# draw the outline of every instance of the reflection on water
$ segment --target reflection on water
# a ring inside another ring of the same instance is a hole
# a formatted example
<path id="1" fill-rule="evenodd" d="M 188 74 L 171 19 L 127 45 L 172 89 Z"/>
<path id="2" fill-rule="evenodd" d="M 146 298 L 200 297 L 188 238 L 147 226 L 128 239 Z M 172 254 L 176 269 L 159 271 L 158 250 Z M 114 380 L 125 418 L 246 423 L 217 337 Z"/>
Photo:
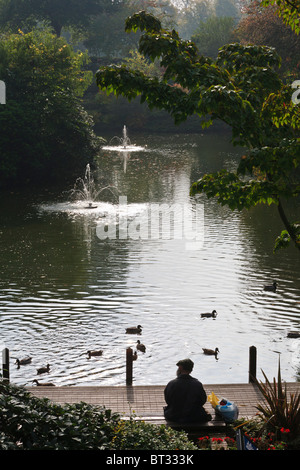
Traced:
<path id="1" fill-rule="evenodd" d="M 14 383 L 29 384 L 36 376 L 36 368 L 49 363 L 51 368 L 47 378 L 59 385 L 125 385 L 125 349 L 136 344 L 137 336 L 124 334 L 126 326 L 143 325 L 142 341 L 148 349 L 134 364 L 134 384 L 164 384 L 175 375 L 177 359 L 190 356 L 195 363 L 194 375 L 206 383 L 248 382 L 249 346 L 256 345 L 258 352 L 258 376 L 262 368 L 271 378 L 277 374 L 278 356 L 280 352 L 283 379 L 298 380 L 300 365 L 300 339 L 287 338 L 287 331 L 299 329 L 299 295 L 300 291 L 298 254 L 291 249 L 272 255 L 273 237 L 282 230 L 275 208 L 258 207 L 248 212 L 233 212 L 202 196 L 196 200 L 203 209 L 203 244 L 200 249 L 187 249 L 186 239 L 128 238 L 100 239 L 96 234 L 97 225 L 115 223 L 117 204 L 109 199 L 100 201 L 95 209 L 86 209 L 82 203 L 41 195 L 38 199 L 10 193 L 1 199 L 0 246 L 1 252 L 0 287 L 1 349 L 8 346 L 12 358 L 11 379 Z M 196 201 L 188 196 L 190 184 L 204 172 L 217 170 L 221 165 L 234 169 L 239 151 L 231 147 L 224 138 L 212 136 L 174 136 L 149 138 L 141 142 L 148 150 L 124 155 L 102 151 L 94 177 L 101 186 L 112 185 L 127 199 L 126 220 L 141 221 L 152 204 L 192 208 Z M 33 357 L 32 363 L 18 369 L 12 362 L 28 354 Z M 202 354 L 202 347 L 220 348 L 219 360 Z M 263 285 L 277 280 L 279 286 L 277 294 L 263 291 Z M 89 359 L 85 353 L 92 349 L 103 349 L 103 356 Z M 200 314 L 215 309 L 218 313 L 217 319 L 201 318 Z M 300 206 L 291 209 L 298 212 Z"/>

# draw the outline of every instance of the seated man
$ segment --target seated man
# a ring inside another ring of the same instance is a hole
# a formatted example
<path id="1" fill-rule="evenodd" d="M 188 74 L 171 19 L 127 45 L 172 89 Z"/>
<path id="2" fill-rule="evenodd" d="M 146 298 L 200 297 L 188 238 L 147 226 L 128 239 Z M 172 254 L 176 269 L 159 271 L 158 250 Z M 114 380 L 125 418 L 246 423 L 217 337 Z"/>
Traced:
<path id="1" fill-rule="evenodd" d="M 164 415 L 166 420 L 181 423 L 202 422 L 206 422 L 212 419 L 211 415 L 207 413 L 203 407 L 207 399 L 206 393 L 201 383 L 198 379 L 192 377 L 190 374 L 193 369 L 194 363 L 189 359 L 185 359 L 179 361 L 176 365 L 178 366 L 177 377 L 169 382 L 165 388 L 164 394 L 167 405 L 164 409 Z"/>

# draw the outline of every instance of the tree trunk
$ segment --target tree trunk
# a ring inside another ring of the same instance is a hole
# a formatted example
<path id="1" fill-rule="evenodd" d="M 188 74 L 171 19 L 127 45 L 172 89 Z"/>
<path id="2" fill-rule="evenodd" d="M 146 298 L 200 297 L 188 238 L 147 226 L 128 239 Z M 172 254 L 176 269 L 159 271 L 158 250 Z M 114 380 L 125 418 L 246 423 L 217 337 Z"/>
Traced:
<path id="1" fill-rule="evenodd" d="M 56 20 L 52 18 L 51 21 L 51 25 L 54 30 L 55 34 L 59 37 L 61 34 L 62 29 L 62 25 Z"/>
<path id="2" fill-rule="evenodd" d="M 278 199 L 278 209 L 280 217 L 285 227 L 289 234 L 291 239 L 294 243 L 297 249 L 298 248 L 300 251 L 300 243 L 298 242 L 297 235 L 295 229 L 290 223 L 288 220 L 284 210 L 280 199 Z"/>

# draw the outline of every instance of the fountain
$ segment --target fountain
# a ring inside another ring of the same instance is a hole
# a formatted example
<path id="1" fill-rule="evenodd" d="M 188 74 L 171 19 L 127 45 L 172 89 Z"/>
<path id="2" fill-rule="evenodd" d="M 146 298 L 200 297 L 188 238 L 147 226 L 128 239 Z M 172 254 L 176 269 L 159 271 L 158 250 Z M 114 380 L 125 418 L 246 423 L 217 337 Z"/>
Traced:
<path id="1" fill-rule="evenodd" d="M 123 151 L 127 152 L 136 151 L 140 151 L 144 150 L 144 147 L 138 146 L 131 144 L 131 142 L 128 136 L 126 126 L 124 125 L 122 133 L 122 137 L 115 136 L 110 140 L 110 144 L 112 144 L 116 141 L 118 145 L 110 145 L 102 147 L 104 150 L 117 151 Z"/>
<path id="2" fill-rule="evenodd" d="M 71 197 L 85 201 L 88 205 L 84 207 L 87 209 L 94 209 L 98 207 L 94 203 L 101 192 L 108 189 L 116 198 L 116 193 L 112 190 L 118 190 L 113 186 L 106 186 L 97 191 L 96 187 L 91 173 L 90 164 L 87 164 L 86 166 L 84 178 L 77 178 L 74 187 L 70 192 Z"/>
<path id="3" fill-rule="evenodd" d="M 73 188 L 70 190 L 63 191 L 63 196 L 67 197 L 67 201 L 42 204 L 39 204 L 39 210 L 49 212 L 62 212 L 71 215 L 82 215 L 86 216 L 87 212 L 93 217 L 106 217 L 106 214 L 112 210 L 113 204 L 119 200 L 119 191 L 115 186 L 111 185 L 105 186 L 98 189 L 93 179 L 90 164 L 87 164 L 85 170 L 84 177 L 77 178 Z M 111 193 L 114 199 L 113 203 L 103 200 L 100 202 L 97 198 L 104 191 Z"/>

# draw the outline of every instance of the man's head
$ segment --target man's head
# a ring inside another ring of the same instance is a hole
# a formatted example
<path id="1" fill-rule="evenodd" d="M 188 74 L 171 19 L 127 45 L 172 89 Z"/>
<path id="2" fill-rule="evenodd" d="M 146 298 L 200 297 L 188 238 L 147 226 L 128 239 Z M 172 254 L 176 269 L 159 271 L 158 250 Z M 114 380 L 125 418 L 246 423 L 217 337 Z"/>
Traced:
<path id="1" fill-rule="evenodd" d="M 194 362 L 189 359 L 182 359 L 184 360 L 180 360 L 176 365 L 177 365 L 179 370 L 179 374 L 182 373 L 189 373 L 193 370 Z"/>

